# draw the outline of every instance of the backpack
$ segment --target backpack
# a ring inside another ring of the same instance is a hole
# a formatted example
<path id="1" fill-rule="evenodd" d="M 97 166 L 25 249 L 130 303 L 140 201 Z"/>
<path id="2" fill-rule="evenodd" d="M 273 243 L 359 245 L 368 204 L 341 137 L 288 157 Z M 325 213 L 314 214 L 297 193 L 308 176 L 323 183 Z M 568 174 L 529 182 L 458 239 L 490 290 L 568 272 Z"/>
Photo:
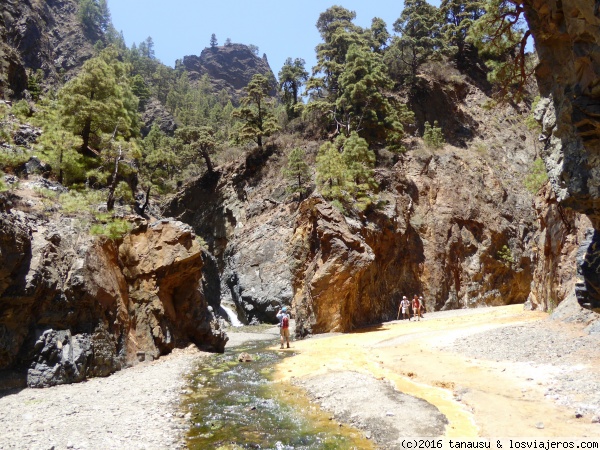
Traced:
<path id="1" fill-rule="evenodd" d="M 284 315 L 282 319 L 282 328 L 289 328 L 289 317 L 286 315 Z"/>

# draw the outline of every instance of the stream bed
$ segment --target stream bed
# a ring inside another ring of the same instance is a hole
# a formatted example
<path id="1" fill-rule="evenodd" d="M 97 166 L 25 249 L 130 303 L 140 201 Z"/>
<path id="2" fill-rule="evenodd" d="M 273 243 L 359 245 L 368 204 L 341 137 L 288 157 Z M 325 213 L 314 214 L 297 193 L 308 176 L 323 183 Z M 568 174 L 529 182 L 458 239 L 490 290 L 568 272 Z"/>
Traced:
<path id="1" fill-rule="evenodd" d="M 276 364 L 283 359 L 294 354 L 289 351 L 279 351 L 269 348 L 272 342 L 256 341 L 229 349 L 223 354 L 210 356 L 204 359 L 189 381 L 190 393 L 184 401 L 183 409 L 191 414 L 191 424 L 187 444 L 190 449 L 304 449 L 359 449 L 372 448 L 372 443 L 364 438 L 359 431 L 338 423 L 332 416 L 309 402 L 303 390 L 290 384 L 273 382 L 272 377 Z M 244 351 L 252 356 L 251 362 L 239 362 L 238 357 Z"/>

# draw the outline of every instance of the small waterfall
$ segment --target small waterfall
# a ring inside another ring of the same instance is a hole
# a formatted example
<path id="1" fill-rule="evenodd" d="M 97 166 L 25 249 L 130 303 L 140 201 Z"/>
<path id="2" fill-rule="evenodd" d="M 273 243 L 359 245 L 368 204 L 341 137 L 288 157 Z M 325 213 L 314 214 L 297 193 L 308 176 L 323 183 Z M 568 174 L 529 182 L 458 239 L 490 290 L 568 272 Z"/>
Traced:
<path id="1" fill-rule="evenodd" d="M 231 326 L 235 327 L 239 327 L 243 326 L 243 324 L 238 318 L 234 311 L 227 307 L 228 306 L 220 305 L 220 307 L 225 313 L 229 322 L 230 322 Z"/>

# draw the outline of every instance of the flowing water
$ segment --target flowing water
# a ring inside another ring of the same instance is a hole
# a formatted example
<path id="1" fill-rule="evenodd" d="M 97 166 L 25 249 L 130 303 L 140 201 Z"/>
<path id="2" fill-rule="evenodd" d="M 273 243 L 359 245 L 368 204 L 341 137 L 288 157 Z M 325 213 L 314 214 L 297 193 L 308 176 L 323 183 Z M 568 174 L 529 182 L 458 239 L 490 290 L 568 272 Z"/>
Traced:
<path id="1" fill-rule="evenodd" d="M 195 449 L 337 449 L 371 448 L 370 442 L 361 437 L 357 431 L 339 424 L 327 414 L 310 404 L 302 391 L 288 384 L 270 382 L 274 366 L 282 359 L 293 353 L 267 349 L 271 342 L 253 342 L 204 359 L 190 382 L 192 392 L 184 402 L 184 406 L 192 415 L 192 424 L 188 437 L 188 448 Z M 254 359 L 250 362 L 238 362 L 238 356 L 243 352 L 249 353 Z"/>

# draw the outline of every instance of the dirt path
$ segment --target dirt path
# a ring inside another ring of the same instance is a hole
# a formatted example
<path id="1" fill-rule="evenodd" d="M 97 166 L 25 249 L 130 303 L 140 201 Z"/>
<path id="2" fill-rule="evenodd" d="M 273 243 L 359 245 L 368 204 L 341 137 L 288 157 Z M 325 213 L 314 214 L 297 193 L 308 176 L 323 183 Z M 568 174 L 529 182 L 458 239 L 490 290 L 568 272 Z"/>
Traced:
<path id="1" fill-rule="evenodd" d="M 389 382 L 399 391 L 424 400 L 437 408 L 449 421 L 442 435 L 449 437 L 547 437 L 562 436 L 593 437 L 599 434 L 600 394 L 599 337 L 583 335 L 578 326 L 550 321 L 545 313 L 523 312 L 521 305 L 481 310 L 431 313 L 421 322 L 405 321 L 386 323 L 379 327 L 354 333 L 295 342 L 292 347 L 300 354 L 284 361 L 277 371 L 277 379 L 303 385 L 318 401 L 320 380 L 326 380 L 338 374 L 354 373 Z M 413 413 L 409 407 L 391 412 L 408 422 Z M 355 413 L 359 415 L 364 403 L 360 398 L 354 398 Z M 349 397 L 352 404 L 353 389 L 339 391 L 336 395 Z M 411 435 L 411 430 L 400 428 L 400 434 Z M 389 412 L 381 409 L 382 418 Z M 320 401 L 326 409 L 327 402 Z M 362 428 L 369 431 L 368 424 Z"/>

